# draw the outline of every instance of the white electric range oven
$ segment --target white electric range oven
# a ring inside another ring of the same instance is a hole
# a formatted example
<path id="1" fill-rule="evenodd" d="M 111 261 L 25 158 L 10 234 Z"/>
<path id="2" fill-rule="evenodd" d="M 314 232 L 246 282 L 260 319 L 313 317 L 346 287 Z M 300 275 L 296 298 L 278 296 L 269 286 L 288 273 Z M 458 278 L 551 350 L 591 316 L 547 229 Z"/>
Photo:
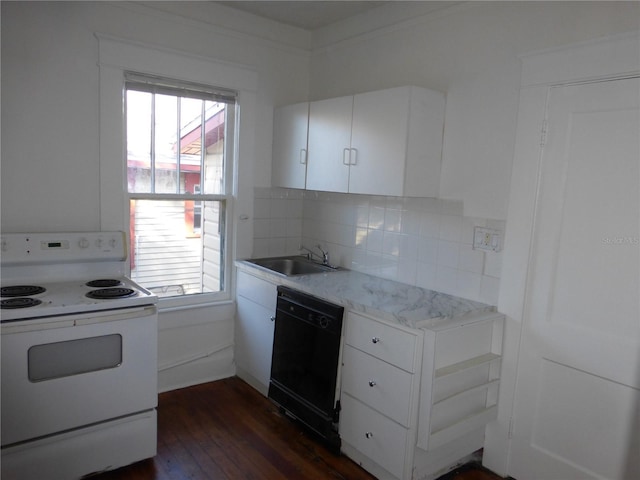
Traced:
<path id="1" fill-rule="evenodd" d="M 90 233 L 44 233 L 2 234 L 1 239 L 1 430 L 1 475 L 3 479 L 75 479 L 91 473 L 117 468 L 155 455 L 157 442 L 157 300 L 156 296 L 126 277 L 127 237 L 123 232 L 94 232 Z"/>

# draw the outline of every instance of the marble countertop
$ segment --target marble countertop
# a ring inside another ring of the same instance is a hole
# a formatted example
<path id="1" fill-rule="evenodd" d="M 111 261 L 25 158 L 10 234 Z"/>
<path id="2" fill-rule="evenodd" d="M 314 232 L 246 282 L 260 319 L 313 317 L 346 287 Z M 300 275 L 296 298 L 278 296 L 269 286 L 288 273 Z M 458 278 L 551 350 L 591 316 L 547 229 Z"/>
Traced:
<path id="1" fill-rule="evenodd" d="M 473 317 L 480 313 L 496 312 L 494 306 L 435 291 L 425 289 L 349 270 L 340 270 L 332 272 L 286 277 L 269 271 L 245 260 L 238 260 L 235 267 L 241 270 L 279 285 L 285 285 L 341 305 L 347 309 L 367 314 L 412 328 L 437 328 L 453 321 Z"/>

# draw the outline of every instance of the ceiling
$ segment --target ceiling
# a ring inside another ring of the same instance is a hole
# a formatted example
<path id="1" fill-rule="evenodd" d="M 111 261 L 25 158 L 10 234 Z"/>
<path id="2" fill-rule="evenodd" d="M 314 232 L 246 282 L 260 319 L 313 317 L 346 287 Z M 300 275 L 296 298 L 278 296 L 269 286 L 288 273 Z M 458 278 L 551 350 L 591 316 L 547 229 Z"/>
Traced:
<path id="1" fill-rule="evenodd" d="M 269 0 L 253 1 L 235 0 L 237 1 L 222 1 L 218 3 L 278 22 L 307 30 L 314 30 L 381 6 L 391 2 L 387 1 L 358 1 L 344 0 L 322 1 L 309 0 L 289 1 L 273 1 Z"/>

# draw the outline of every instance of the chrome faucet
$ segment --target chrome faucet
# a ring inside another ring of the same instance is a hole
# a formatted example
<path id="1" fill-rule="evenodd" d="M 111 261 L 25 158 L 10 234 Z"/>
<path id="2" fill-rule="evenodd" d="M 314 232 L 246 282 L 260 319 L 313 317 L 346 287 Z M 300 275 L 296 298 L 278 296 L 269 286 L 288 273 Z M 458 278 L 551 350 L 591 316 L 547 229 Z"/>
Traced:
<path id="1" fill-rule="evenodd" d="M 325 265 L 329 265 L 329 252 L 323 250 L 320 244 L 319 243 L 316 247 L 319 249 L 322 254 L 322 263 Z"/>
<path id="2" fill-rule="evenodd" d="M 322 249 L 321 245 L 319 244 L 315 246 L 321 253 L 321 255 L 319 255 L 315 252 L 308 248 L 303 245 L 300 245 L 300 250 L 304 250 L 308 252 L 307 257 L 310 261 L 315 256 L 322 260 L 322 265 L 329 265 L 329 252 Z"/>

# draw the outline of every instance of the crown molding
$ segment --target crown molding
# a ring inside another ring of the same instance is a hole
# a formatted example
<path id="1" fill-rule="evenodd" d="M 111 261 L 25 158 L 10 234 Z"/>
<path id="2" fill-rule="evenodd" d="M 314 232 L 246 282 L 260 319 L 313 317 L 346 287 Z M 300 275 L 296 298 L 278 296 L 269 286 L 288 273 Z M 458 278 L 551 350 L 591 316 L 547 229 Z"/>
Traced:
<path id="1" fill-rule="evenodd" d="M 114 2 L 109 4 L 114 7 L 152 17 L 173 24 L 177 22 L 187 27 L 235 39 L 249 40 L 279 51 L 308 57 L 310 52 L 311 39 L 309 31 L 288 26 L 222 5 L 212 2 L 159 2 Z M 184 13 L 191 7 L 191 15 Z"/>
<path id="2" fill-rule="evenodd" d="M 479 7 L 484 2 L 451 2 L 443 1 L 441 6 L 435 9 L 426 2 L 403 2 L 402 8 L 395 2 L 391 2 L 378 8 L 319 29 L 312 32 L 311 45 L 312 54 L 323 54 L 335 49 L 346 48 L 358 43 L 364 42 L 399 31 L 430 23 L 465 10 Z"/>

